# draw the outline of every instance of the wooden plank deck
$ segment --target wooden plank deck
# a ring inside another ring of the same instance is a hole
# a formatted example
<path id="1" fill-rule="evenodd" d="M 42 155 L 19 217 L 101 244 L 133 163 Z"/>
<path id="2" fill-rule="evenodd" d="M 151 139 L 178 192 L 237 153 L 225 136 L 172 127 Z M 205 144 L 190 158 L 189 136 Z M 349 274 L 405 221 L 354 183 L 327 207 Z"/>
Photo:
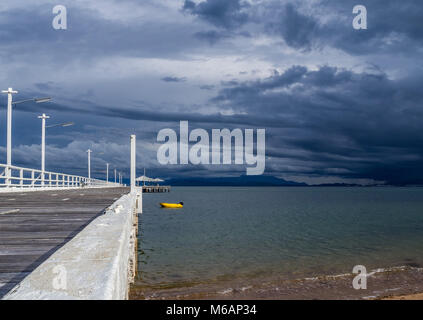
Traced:
<path id="1" fill-rule="evenodd" d="M 0 298 L 3 296 L 25 277 L 63 245 L 70 240 L 117 199 L 129 192 L 129 188 L 106 188 L 100 189 L 59 190 L 15 193 L 0 193 Z"/>

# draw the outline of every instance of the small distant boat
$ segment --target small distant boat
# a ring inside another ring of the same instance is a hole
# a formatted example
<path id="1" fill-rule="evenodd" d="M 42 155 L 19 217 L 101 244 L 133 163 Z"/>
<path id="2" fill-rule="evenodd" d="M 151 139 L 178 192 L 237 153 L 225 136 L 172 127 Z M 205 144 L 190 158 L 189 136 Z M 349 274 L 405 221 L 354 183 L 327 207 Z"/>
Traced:
<path id="1" fill-rule="evenodd" d="M 178 203 L 160 203 L 161 207 L 166 208 L 183 208 L 184 203 L 182 202 Z"/>

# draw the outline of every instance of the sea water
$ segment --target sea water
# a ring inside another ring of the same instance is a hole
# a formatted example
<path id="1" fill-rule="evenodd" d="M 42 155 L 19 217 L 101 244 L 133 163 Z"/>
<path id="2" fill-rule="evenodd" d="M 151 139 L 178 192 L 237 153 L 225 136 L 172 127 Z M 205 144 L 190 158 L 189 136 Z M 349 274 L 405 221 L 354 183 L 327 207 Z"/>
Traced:
<path id="1" fill-rule="evenodd" d="M 143 213 L 140 217 L 137 278 L 132 290 L 138 297 L 151 298 L 176 289 L 178 295 L 190 297 L 190 292 L 210 291 L 224 294 L 236 287 L 242 290 L 262 283 L 275 284 L 282 280 L 311 278 L 318 276 L 351 273 L 354 266 L 362 265 L 369 269 L 402 266 L 418 267 L 423 264 L 423 188 L 374 187 L 173 187 L 171 193 L 143 194 Z M 183 209 L 162 209 L 159 202 L 181 202 L 185 203 Z"/>

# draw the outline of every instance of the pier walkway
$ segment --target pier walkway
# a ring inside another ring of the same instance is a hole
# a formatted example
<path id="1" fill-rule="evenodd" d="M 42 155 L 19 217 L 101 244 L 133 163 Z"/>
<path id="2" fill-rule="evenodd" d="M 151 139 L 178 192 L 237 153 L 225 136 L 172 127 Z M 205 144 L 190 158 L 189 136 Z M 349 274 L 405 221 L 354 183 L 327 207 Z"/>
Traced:
<path id="1" fill-rule="evenodd" d="M 143 193 L 157 193 L 170 192 L 171 188 L 170 186 L 142 186 Z"/>
<path id="2" fill-rule="evenodd" d="M 27 192 L 0 193 L 0 299 L 17 284 L 83 229 L 94 219 L 103 213 L 105 209 L 111 205 L 123 195 L 129 193 L 129 188 L 104 188 L 100 189 L 92 188 L 68 190 L 59 190 Z"/>

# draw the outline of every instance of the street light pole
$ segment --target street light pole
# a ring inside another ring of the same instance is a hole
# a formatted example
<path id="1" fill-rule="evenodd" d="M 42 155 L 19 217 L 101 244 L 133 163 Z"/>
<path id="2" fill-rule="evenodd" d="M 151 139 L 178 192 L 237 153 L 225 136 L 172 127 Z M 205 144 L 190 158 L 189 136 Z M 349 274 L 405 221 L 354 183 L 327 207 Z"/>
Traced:
<path id="1" fill-rule="evenodd" d="M 13 101 L 12 95 L 18 93 L 18 91 L 14 91 L 12 88 L 8 88 L 8 90 L 3 90 L 2 93 L 7 93 L 8 95 L 7 117 L 7 165 L 11 167 L 12 160 L 11 162 L 12 136 L 12 99 Z"/>
<path id="2" fill-rule="evenodd" d="M 42 132 L 41 151 L 41 170 L 43 175 L 43 179 L 41 180 L 44 180 L 45 164 L 45 135 L 46 123 L 46 119 L 49 119 L 50 117 L 43 113 L 41 116 L 38 116 L 39 119 L 42 119 Z"/>
<path id="3" fill-rule="evenodd" d="M 131 153 L 130 158 L 131 156 L 130 167 L 130 179 L 131 193 L 135 193 L 136 191 L 135 187 L 136 185 L 136 135 L 131 135 L 130 142 L 131 140 Z"/>
<path id="4" fill-rule="evenodd" d="M 88 149 L 87 151 L 88 155 L 88 178 L 90 181 L 91 177 L 91 156 L 92 150 Z"/>
<path id="5" fill-rule="evenodd" d="M 18 93 L 18 91 L 14 91 L 12 88 L 8 88 L 8 90 L 3 90 L 2 93 L 7 93 L 8 95 L 7 119 L 7 165 L 10 166 L 12 165 L 12 106 L 15 105 L 26 102 L 32 101 L 38 103 L 48 102 L 52 100 L 50 97 L 44 98 L 33 98 L 15 102 L 13 102 L 13 98 L 12 95 Z"/>
<path id="6" fill-rule="evenodd" d="M 74 123 L 70 122 L 46 126 L 46 119 L 49 119 L 50 117 L 43 113 L 41 116 L 38 116 L 39 119 L 42 119 L 42 131 L 41 152 L 41 168 L 43 180 L 44 180 L 45 164 L 45 150 L 46 142 L 45 144 L 46 138 L 46 128 L 50 128 L 57 127 L 62 126 L 60 127 L 65 127 L 74 125 Z"/>

